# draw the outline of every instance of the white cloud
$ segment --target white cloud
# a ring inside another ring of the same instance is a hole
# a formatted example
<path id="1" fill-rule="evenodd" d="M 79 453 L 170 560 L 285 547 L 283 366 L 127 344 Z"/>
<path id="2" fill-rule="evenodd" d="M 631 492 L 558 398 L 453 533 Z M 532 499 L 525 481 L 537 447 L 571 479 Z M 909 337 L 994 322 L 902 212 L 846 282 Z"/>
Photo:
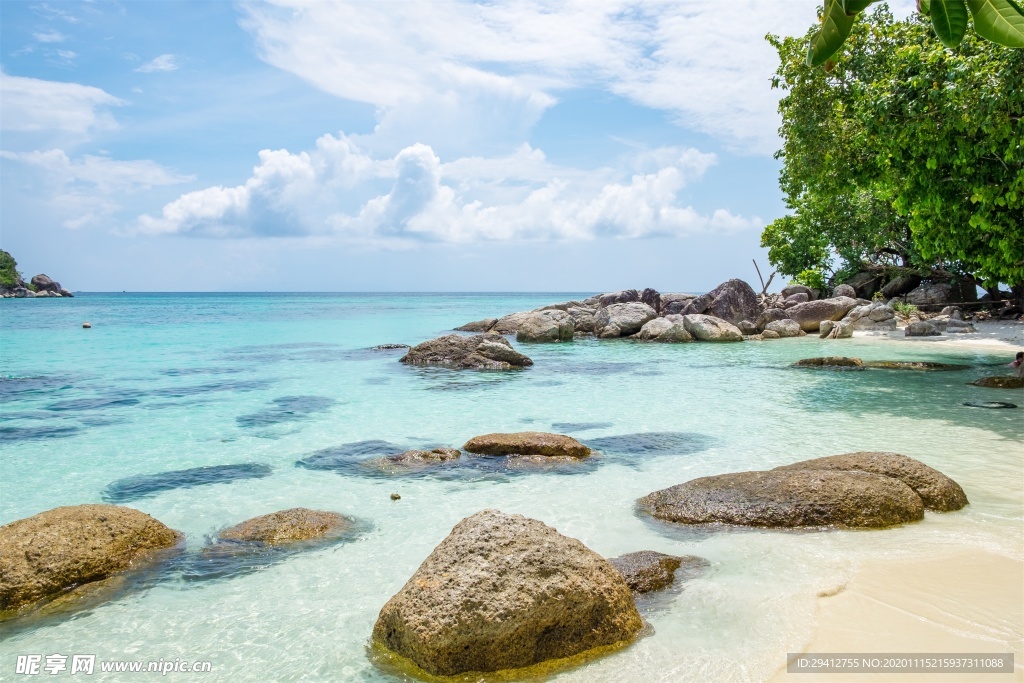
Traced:
<path id="1" fill-rule="evenodd" d="M 455 243 L 512 240 L 585 240 L 603 236 L 635 238 L 709 231 L 731 231 L 760 226 L 760 219 L 739 217 L 721 209 L 705 216 L 683 202 L 683 190 L 715 163 L 715 156 L 684 148 L 663 148 L 634 155 L 625 165 L 644 170 L 627 177 L 610 167 L 588 172 L 549 164 L 542 151 L 524 145 L 513 154 L 501 158 L 466 157 L 445 164 L 430 146 L 418 143 L 405 147 L 392 158 L 374 159 L 344 135 L 320 137 L 314 150 L 295 154 L 282 150 L 260 152 L 260 162 L 245 184 L 233 187 L 213 187 L 189 193 L 166 205 L 159 216 L 141 215 L 135 229 L 147 234 L 179 234 L 214 237 L 299 236 L 392 247 L 423 241 Z"/>
<path id="2" fill-rule="evenodd" d="M 15 76 L 0 71 L 0 128 L 6 131 L 37 132 L 52 131 L 87 138 L 98 131 L 117 129 L 117 124 L 106 108 L 123 105 L 124 101 L 98 88 L 79 84 L 51 81 Z"/>
<path id="3" fill-rule="evenodd" d="M 42 32 L 32 33 L 35 40 L 41 43 L 58 43 L 63 42 L 68 38 L 58 31 L 48 31 L 46 32 Z"/>
<path id="4" fill-rule="evenodd" d="M 181 65 L 176 56 L 172 54 L 163 54 L 136 68 L 134 71 L 143 73 L 166 72 L 170 72 L 179 69 Z"/>

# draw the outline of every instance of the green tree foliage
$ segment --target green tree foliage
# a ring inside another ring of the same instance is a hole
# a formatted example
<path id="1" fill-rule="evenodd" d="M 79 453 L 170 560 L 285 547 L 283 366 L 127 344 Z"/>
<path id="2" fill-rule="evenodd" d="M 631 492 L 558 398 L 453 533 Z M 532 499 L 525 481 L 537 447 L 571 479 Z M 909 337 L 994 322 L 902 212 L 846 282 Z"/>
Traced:
<path id="1" fill-rule="evenodd" d="M 22 277 L 17 270 L 17 263 L 10 253 L 0 249 L 0 287 L 7 288 L 12 288 L 19 285 L 22 281 Z"/>
<path id="2" fill-rule="evenodd" d="M 761 238 L 772 262 L 782 273 L 795 276 L 807 270 L 827 273 L 830 267 L 853 268 L 861 263 L 936 266 L 967 274 L 990 284 L 1024 285 L 1024 51 L 997 48 L 969 32 L 956 49 L 946 49 L 925 17 L 894 21 L 884 4 L 851 29 L 849 55 L 830 72 L 808 66 L 802 56 L 806 39 L 767 37 L 782 58 L 772 86 L 786 90 L 781 102 L 783 148 L 776 155 L 785 161 L 779 180 L 792 214 L 769 224 Z"/>

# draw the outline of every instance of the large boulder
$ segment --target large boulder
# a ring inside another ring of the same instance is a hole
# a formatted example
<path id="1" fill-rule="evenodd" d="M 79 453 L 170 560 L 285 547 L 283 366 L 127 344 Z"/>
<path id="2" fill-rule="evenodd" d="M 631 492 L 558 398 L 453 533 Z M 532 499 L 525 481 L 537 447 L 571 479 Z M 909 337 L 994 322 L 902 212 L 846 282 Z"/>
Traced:
<path id="1" fill-rule="evenodd" d="M 304 508 L 294 508 L 255 517 L 221 531 L 217 538 L 222 541 L 257 543 L 277 546 L 338 535 L 350 529 L 352 524 L 349 519 L 338 513 Z"/>
<path id="2" fill-rule="evenodd" d="M 806 286 L 797 284 L 792 284 L 782 289 L 780 293 L 784 299 L 791 297 L 797 294 L 803 294 L 809 297 L 805 300 L 813 300 L 817 298 L 817 295 L 815 291 Z"/>
<path id="3" fill-rule="evenodd" d="M 807 293 L 799 292 L 784 298 L 784 309 L 800 303 L 804 303 L 810 301 L 811 299 Z"/>
<path id="4" fill-rule="evenodd" d="M 852 325 L 855 330 L 895 330 L 897 326 L 895 311 L 890 305 L 880 302 L 874 302 L 853 307 L 844 317 L 841 321 Z"/>
<path id="5" fill-rule="evenodd" d="M 776 470 L 816 470 L 861 471 L 898 479 L 915 491 L 921 499 L 926 509 L 940 511 L 952 511 L 961 509 L 969 503 L 961 487 L 949 477 L 919 461 L 900 454 L 889 452 L 856 452 L 840 455 L 823 457 L 804 461 L 776 468 Z"/>
<path id="6" fill-rule="evenodd" d="M 598 302 L 600 309 L 614 304 L 640 302 L 640 294 L 634 289 L 630 289 L 604 294 L 598 296 Z"/>
<path id="7" fill-rule="evenodd" d="M 854 329 L 852 324 L 842 321 L 835 321 L 827 320 L 821 322 L 819 329 L 819 337 L 831 339 L 846 338 L 852 338 Z"/>
<path id="8" fill-rule="evenodd" d="M 582 334 L 592 334 L 594 330 L 594 316 L 597 309 L 581 306 L 577 307 L 568 307 L 567 312 L 571 317 L 574 327 L 574 332 Z"/>
<path id="9" fill-rule="evenodd" d="M 885 298 L 889 299 L 906 294 L 915 288 L 920 284 L 921 280 L 920 276 L 915 274 L 907 274 L 895 277 L 884 285 L 880 290 Z"/>
<path id="10" fill-rule="evenodd" d="M 499 320 L 496 318 L 486 318 L 486 319 L 471 322 L 454 329 L 457 331 L 480 333 L 489 332 Z"/>
<path id="11" fill-rule="evenodd" d="M 1012 389 L 1017 389 L 1024 388 L 1024 376 L 991 376 L 979 378 L 970 384 L 977 386 L 989 388 Z"/>
<path id="12" fill-rule="evenodd" d="M 834 297 L 801 303 L 791 307 L 786 310 L 787 317 L 798 322 L 802 330 L 806 332 L 818 331 L 821 320 L 840 320 L 851 310 L 858 305 L 858 301 L 848 297 Z"/>
<path id="13" fill-rule="evenodd" d="M 573 538 L 566 537 L 539 521 L 494 510 L 483 510 L 459 522 L 449 535 L 430 554 L 400 591 L 383 606 L 373 630 L 373 640 L 435 676 L 452 676 L 468 672 L 490 672 L 525 667 L 633 639 L 644 626 L 626 582 L 610 563 Z"/>
<path id="14" fill-rule="evenodd" d="M 498 319 L 490 330 L 492 332 L 503 335 L 516 334 L 519 326 L 533 311 L 524 311 L 509 314 Z"/>
<path id="15" fill-rule="evenodd" d="M 770 322 L 765 325 L 764 330 L 777 333 L 780 338 L 798 337 L 805 334 L 798 323 L 794 320 L 790 319 L 783 319 Z"/>
<path id="16" fill-rule="evenodd" d="M 662 293 L 660 296 L 661 306 L 660 311 L 661 315 L 677 314 L 681 313 L 696 297 L 696 295 L 684 293 Z"/>
<path id="17" fill-rule="evenodd" d="M 60 283 L 54 281 L 45 274 L 38 274 L 31 278 L 31 284 L 34 286 L 37 293 L 42 292 L 52 292 L 60 296 L 62 288 Z"/>
<path id="18" fill-rule="evenodd" d="M 762 312 L 758 317 L 755 323 L 758 330 L 764 330 L 767 324 L 774 321 L 787 319 L 787 311 L 781 308 L 769 308 Z"/>
<path id="19" fill-rule="evenodd" d="M 107 578 L 118 572 L 139 566 L 155 551 L 175 546 L 181 538 L 180 534 L 146 514 L 134 509 L 112 505 L 89 504 L 56 508 L 0 527 L 0 611 L 12 610 L 45 599 L 58 596 L 72 589 Z"/>
<path id="20" fill-rule="evenodd" d="M 554 457 L 586 457 L 590 455 L 591 449 L 570 436 L 541 432 L 520 432 L 516 433 L 492 433 L 473 437 L 463 446 L 463 450 L 472 453 L 488 455 L 536 455 Z"/>
<path id="21" fill-rule="evenodd" d="M 853 286 L 846 284 L 840 284 L 833 290 L 833 297 L 845 296 L 846 297 L 855 299 L 859 297 L 856 290 Z"/>
<path id="22" fill-rule="evenodd" d="M 641 293 L 640 298 L 640 302 L 649 305 L 656 311 L 660 312 L 661 308 L 661 295 L 657 290 L 650 288 L 646 288 Z"/>
<path id="23" fill-rule="evenodd" d="M 599 309 L 594 317 L 594 334 L 601 338 L 612 338 L 632 335 L 639 331 L 645 323 L 657 317 L 657 312 L 648 305 L 637 302 L 631 303 L 613 303 Z"/>
<path id="24" fill-rule="evenodd" d="M 935 324 L 925 321 L 916 321 L 908 324 L 905 329 L 904 334 L 911 337 L 922 336 L 939 336 L 941 333 Z"/>
<path id="25" fill-rule="evenodd" d="M 802 527 L 883 528 L 923 519 L 922 498 L 899 479 L 861 471 L 799 470 L 773 470 L 764 472 L 743 472 L 698 478 L 645 496 L 638 501 L 641 508 L 659 519 L 684 524 L 726 524 L 762 527 Z"/>
<path id="26" fill-rule="evenodd" d="M 686 330 L 696 339 L 702 341 L 730 342 L 735 341 L 743 341 L 742 332 L 734 325 L 722 319 L 713 316 L 696 314 L 681 316 Z"/>
<path id="27" fill-rule="evenodd" d="M 856 294 L 856 298 L 871 299 L 878 290 L 880 285 L 882 276 L 865 272 L 860 272 L 847 279 L 844 283 L 854 288 Z"/>
<path id="28" fill-rule="evenodd" d="M 731 279 L 721 284 L 709 292 L 692 300 L 688 306 L 681 311 L 682 315 L 701 314 L 707 314 L 725 320 L 730 323 L 735 324 L 742 320 L 755 320 L 761 312 L 756 295 L 751 287 L 744 281 L 737 279 Z"/>
<path id="29" fill-rule="evenodd" d="M 677 571 L 685 565 L 690 574 L 696 574 L 710 564 L 705 559 L 697 556 L 674 556 L 652 551 L 638 551 L 609 559 L 610 564 L 621 574 L 630 588 L 634 593 L 641 594 L 665 588 L 674 583 Z"/>
<path id="30" fill-rule="evenodd" d="M 470 369 L 503 370 L 522 368 L 533 364 L 532 360 L 512 348 L 510 343 L 499 334 L 489 333 L 470 337 L 465 337 L 453 334 L 424 342 L 411 348 L 407 354 L 401 358 L 400 362 L 412 365 L 449 367 L 455 369 Z"/>
<path id="31" fill-rule="evenodd" d="M 664 342 L 688 342 L 693 341 L 693 336 L 686 330 L 682 315 L 669 315 L 664 317 L 654 319 L 647 322 L 635 336 L 637 339 Z"/>
<path id="32" fill-rule="evenodd" d="M 921 284 L 906 294 L 906 303 L 915 305 L 922 309 L 926 309 L 930 307 L 943 307 L 953 301 L 952 295 L 953 291 L 952 285 L 948 283 L 930 283 L 926 284 Z"/>
<path id="33" fill-rule="evenodd" d="M 524 317 L 518 326 L 516 334 L 517 342 L 549 342 L 572 341 L 574 336 L 574 322 L 569 313 L 556 309 L 533 311 Z"/>

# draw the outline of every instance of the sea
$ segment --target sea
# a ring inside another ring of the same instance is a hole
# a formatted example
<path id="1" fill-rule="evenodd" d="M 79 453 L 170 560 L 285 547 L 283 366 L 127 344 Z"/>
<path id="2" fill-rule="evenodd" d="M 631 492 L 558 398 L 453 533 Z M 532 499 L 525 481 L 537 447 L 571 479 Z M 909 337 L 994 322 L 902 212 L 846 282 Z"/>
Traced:
<path id="1" fill-rule="evenodd" d="M 0 525 L 59 506 L 110 501 L 140 509 L 185 535 L 185 548 L 166 566 L 98 605 L 0 630 L 0 679 L 12 680 L 19 655 L 93 655 L 96 680 L 143 680 L 138 673 L 100 672 L 99 661 L 210 662 L 211 674 L 167 673 L 166 680 L 398 681 L 409 675 L 383 661 L 369 640 L 379 610 L 459 520 L 487 507 L 536 518 L 608 558 L 640 549 L 704 557 L 707 570 L 639 603 L 648 628 L 631 646 L 540 678 L 561 681 L 763 681 L 785 665 L 786 652 L 799 652 L 814 633 L 816 596 L 844 585 L 861 562 L 923 558 L 972 549 L 1020 558 L 1024 526 L 1024 407 L 989 409 L 965 404 L 1013 400 L 1009 393 L 969 385 L 976 377 L 1004 373 L 1013 351 L 866 339 L 821 340 L 816 335 L 768 342 L 664 344 L 582 338 L 570 343 L 515 345 L 535 361 L 523 371 L 483 372 L 410 367 L 397 362 L 405 350 L 374 350 L 382 344 L 418 344 L 474 320 L 587 296 L 594 293 L 425 294 L 421 293 L 82 293 L 73 299 L 0 300 Z M 701 476 L 765 468 L 850 451 L 895 451 L 918 459 L 959 481 L 971 502 L 962 512 L 926 514 L 922 522 L 876 532 L 682 529 L 655 521 L 636 510 L 638 497 Z M 569 433 L 600 454 L 577 468 L 449 467 L 412 473 L 385 473 L 359 464 L 368 458 L 413 448 L 461 445 L 476 434 L 529 430 Z M 327 545 L 240 559 L 207 553 L 219 530 L 258 515 L 295 507 L 336 511 L 353 519 L 354 534 Z M 797 359 L 827 354 L 867 359 L 935 361 L 965 366 L 956 371 L 818 371 L 792 368 Z"/>

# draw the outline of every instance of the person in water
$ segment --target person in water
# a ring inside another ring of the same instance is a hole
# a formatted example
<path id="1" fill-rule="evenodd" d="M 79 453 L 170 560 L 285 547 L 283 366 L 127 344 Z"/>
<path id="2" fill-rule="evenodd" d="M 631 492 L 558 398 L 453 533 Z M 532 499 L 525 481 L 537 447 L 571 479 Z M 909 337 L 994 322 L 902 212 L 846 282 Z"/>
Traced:
<path id="1" fill-rule="evenodd" d="M 1019 377 L 1024 377 L 1024 351 L 1021 351 L 1016 354 L 1015 360 L 1009 364 L 1010 367 L 1015 369 L 1015 375 Z"/>

